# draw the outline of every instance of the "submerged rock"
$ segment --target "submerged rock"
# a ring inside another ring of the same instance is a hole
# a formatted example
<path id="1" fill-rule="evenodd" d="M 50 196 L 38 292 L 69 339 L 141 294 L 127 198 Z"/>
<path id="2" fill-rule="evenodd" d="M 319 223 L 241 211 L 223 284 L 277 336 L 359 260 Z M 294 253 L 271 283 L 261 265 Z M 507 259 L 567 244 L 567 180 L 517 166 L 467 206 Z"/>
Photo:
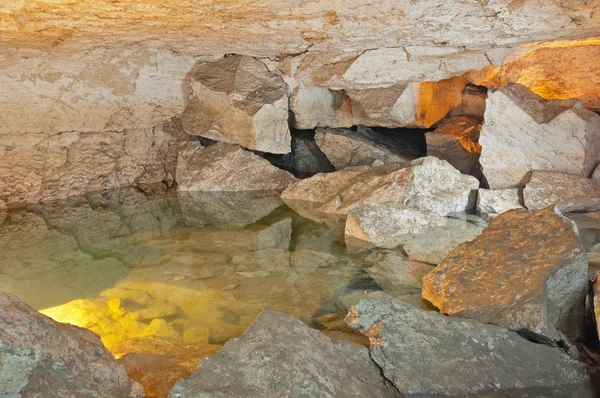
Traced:
<path id="1" fill-rule="evenodd" d="M 374 281 L 387 293 L 395 297 L 411 295 L 416 295 L 419 302 L 421 298 L 422 277 L 433 269 L 432 265 L 421 262 L 409 260 L 406 256 L 396 252 L 390 251 L 374 251 L 365 258 L 365 262 L 370 265 L 366 270 Z"/>
<path id="2" fill-rule="evenodd" d="M 491 190 L 485 189 L 478 189 L 477 210 L 480 214 L 490 217 L 494 217 L 507 211 L 514 209 L 523 208 L 519 195 L 519 189 L 515 188 L 508 188 L 504 189 Z"/>
<path id="3" fill-rule="evenodd" d="M 565 218 L 553 206 L 538 211 L 512 210 L 495 218 L 483 232 L 471 242 L 461 244 L 434 270 L 425 276 L 423 282 L 423 298 L 437 307 L 442 313 L 476 319 L 483 322 L 501 325 L 511 329 L 532 334 L 536 339 L 557 341 L 562 339 L 562 332 L 576 335 L 583 315 L 583 306 L 587 288 L 587 257 L 573 222 Z"/>
<path id="4" fill-rule="evenodd" d="M 192 95 L 181 118 L 185 131 L 191 135 L 201 136 L 223 142 L 240 145 L 247 148 L 272 153 L 290 153 L 291 136 L 288 125 L 288 99 L 284 81 L 274 73 L 270 72 L 264 64 L 253 57 L 234 55 L 222 58 L 214 62 L 201 62 L 190 73 L 190 86 Z"/>
<path id="5" fill-rule="evenodd" d="M 533 396 L 558 397 L 570 396 L 575 392 L 587 397 L 592 396 L 587 387 L 588 380 L 585 366 L 575 361 L 559 349 L 530 342 L 516 333 L 497 326 L 484 324 L 477 321 L 445 316 L 434 312 L 423 311 L 378 292 L 370 294 L 351 310 L 346 319 L 350 326 L 359 330 L 369 337 L 371 357 L 383 370 L 383 374 L 407 397 L 453 396 L 458 397 L 488 397 L 492 396 L 513 397 Z"/>
<path id="6" fill-rule="evenodd" d="M 491 189 L 514 187 L 521 184 L 530 170 L 560 171 L 588 177 L 600 159 L 600 116 L 588 110 L 575 101 L 544 100 L 521 85 L 511 85 L 488 95 L 485 119 L 480 139 L 482 150 L 480 161 L 487 180 Z"/>
<path id="7" fill-rule="evenodd" d="M 90 331 L 75 326 L 59 323 L 39 313 L 22 302 L 14 295 L 0 292 L 0 339 L 0 364 L 0 396 L 11 397 L 38 397 L 58 398 L 67 396 L 80 397 L 144 397 L 143 389 L 136 383 L 131 381 L 124 370 L 115 360 L 102 344 L 98 336 Z"/>
<path id="8" fill-rule="evenodd" d="M 530 180 L 525 187 L 523 191 L 524 202 L 526 207 L 531 210 L 536 210 L 551 205 L 556 205 L 562 212 L 591 211 L 600 211 L 600 183 L 587 178 L 576 175 L 556 172 L 540 171 L 533 171 Z"/>
<path id="9" fill-rule="evenodd" d="M 408 162 L 418 157 L 419 152 L 415 145 L 402 136 L 394 137 L 366 128 L 359 127 L 359 130 L 321 128 L 317 130 L 315 137 L 316 143 L 336 169 L 340 170 L 350 166 L 381 164 L 396 162 Z"/>
<path id="10" fill-rule="evenodd" d="M 228 192 L 243 191 L 281 191 L 298 180 L 288 172 L 277 168 L 266 160 L 238 146 L 224 143 L 217 143 L 211 146 L 194 151 L 192 155 L 179 157 L 177 170 L 178 191 Z M 189 148 L 185 152 L 189 154 Z"/>
<path id="11" fill-rule="evenodd" d="M 322 396 L 344 396 L 350 394 L 356 396 L 399 397 L 398 393 L 389 382 L 382 377 L 379 369 L 369 357 L 368 350 L 357 344 L 346 342 L 334 342 L 322 333 L 307 326 L 290 315 L 267 310 L 260 314 L 241 337 L 230 341 L 217 353 L 202 360 L 197 369 L 189 378 L 179 381 L 169 394 L 169 398 L 187 398 L 209 395 L 256 397 L 278 396 L 293 397 Z"/>
<path id="12" fill-rule="evenodd" d="M 434 156 L 447 161 L 462 173 L 472 175 L 479 178 L 481 175 L 481 167 L 479 163 L 479 159 L 481 152 L 481 146 L 478 142 L 481 129 L 481 123 L 468 117 L 456 117 L 445 120 L 435 131 L 426 133 L 427 151 L 427 156 Z"/>

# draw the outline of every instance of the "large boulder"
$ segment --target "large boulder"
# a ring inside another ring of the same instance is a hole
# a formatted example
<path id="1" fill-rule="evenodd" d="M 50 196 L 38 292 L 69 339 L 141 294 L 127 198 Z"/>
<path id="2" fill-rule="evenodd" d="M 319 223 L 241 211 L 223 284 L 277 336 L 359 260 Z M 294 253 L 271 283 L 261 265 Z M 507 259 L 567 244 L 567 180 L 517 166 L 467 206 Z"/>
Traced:
<path id="1" fill-rule="evenodd" d="M 479 178 L 481 175 L 481 167 L 479 163 L 479 159 L 481 152 L 481 146 L 478 142 L 481 129 L 481 124 L 477 121 L 468 117 L 456 117 L 445 120 L 435 131 L 426 133 L 427 153 L 428 156 L 434 156 L 447 161 L 462 173 L 472 175 Z"/>
<path id="2" fill-rule="evenodd" d="M 0 397 L 46 397 L 50 398 L 71 397 L 125 397 L 144 397 L 143 389 L 136 383 L 131 381 L 124 370 L 102 344 L 98 336 L 90 331 L 75 326 L 58 323 L 36 311 L 22 302 L 14 295 L 0 292 L 0 340 Z"/>
<path id="3" fill-rule="evenodd" d="M 479 189 L 476 208 L 478 212 L 483 215 L 492 218 L 507 211 L 514 209 L 523 208 L 520 197 L 518 188 L 506 188 L 504 189 L 491 190 L 487 189 Z"/>
<path id="4" fill-rule="evenodd" d="M 380 370 L 372 361 L 366 348 L 350 342 L 334 342 L 317 330 L 311 329 L 290 315 L 267 310 L 260 314 L 241 337 L 230 341 L 217 353 L 202 360 L 192 376 L 178 382 L 169 394 L 169 398 L 183 398 L 214 395 L 254 397 L 280 396 L 291 397 L 324 396 L 345 396 L 349 394 L 356 396 L 399 397 L 398 391 L 380 374 Z"/>
<path id="5" fill-rule="evenodd" d="M 482 233 L 472 241 L 460 245 L 434 270 L 423 278 L 423 298 L 430 302 L 445 314 L 471 318 L 484 322 L 501 325 L 514 330 L 523 331 L 542 341 L 557 341 L 562 339 L 563 332 L 576 335 L 582 318 L 584 301 L 587 290 L 587 256 L 582 246 L 574 223 L 564 217 L 553 206 L 538 211 L 512 210 L 496 217 Z"/>
<path id="6" fill-rule="evenodd" d="M 530 170 L 540 170 L 559 171 L 588 177 L 600 160 L 600 116 L 584 108 L 582 104 L 576 101 L 544 100 L 521 85 L 512 85 L 488 94 L 485 118 L 479 142 L 482 147 L 480 161 L 484 175 L 491 189 L 514 187 L 521 184 Z"/>
<path id="7" fill-rule="evenodd" d="M 291 138 L 288 123 L 288 97 L 284 81 L 261 62 L 253 57 L 235 55 L 225 57 L 213 62 L 202 62 L 195 66 L 190 73 L 190 88 L 192 95 L 181 118 L 185 130 L 189 135 L 201 136 L 219 141 L 240 145 L 250 149 L 274 153 L 290 153 Z"/>
<path id="8" fill-rule="evenodd" d="M 290 104 L 293 115 L 293 126 L 297 129 L 301 129 L 306 130 L 318 127 L 351 127 L 353 124 L 351 107 L 349 98 L 343 91 L 331 90 L 325 87 L 314 86 L 302 87 L 295 88 L 292 92 Z"/>
<path id="9" fill-rule="evenodd" d="M 507 397 L 540 396 L 560 398 L 577 392 L 579 397 L 591 397 L 585 366 L 575 361 L 559 349 L 530 342 L 516 333 L 497 326 L 484 324 L 477 321 L 445 316 L 434 312 L 426 312 L 396 300 L 382 293 L 369 293 L 360 303 L 352 308 L 346 319 L 350 326 L 359 330 L 369 337 L 371 357 L 383 370 L 384 376 L 393 382 L 405 397 L 440 397 L 444 396 L 465 397 L 484 397 L 498 396 Z"/>
<path id="10" fill-rule="evenodd" d="M 531 210 L 536 210 L 551 205 L 556 205 L 561 211 L 566 212 L 586 211 L 591 212 L 600 210 L 600 182 L 577 175 L 556 172 L 540 171 L 533 171 L 529 181 L 523 190 L 523 195 L 525 206 Z"/>
<path id="11" fill-rule="evenodd" d="M 419 151 L 415 144 L 400 136 L 396 137 L 377 132 L 369 128 L 363 128 L 359 127 L 358 130 L 321 128 L 317 129 L 315 137 L 316 143 L 337 170 L 351 166 L 370 165 L 397 162 L 408 162 L 418 157 Z"/>
<path id="12" fill-rule="evenodd" d="M 200 142 L 188 142 L 180 152 L 177 167 L 177 175 L 178 191 L 228 192 L 245 191 L 281 191 L 298 180 L 293 175 L 274 166 L 266 160 L 238 146 L 224 143 L 218 143 L 202 149 Z"/>

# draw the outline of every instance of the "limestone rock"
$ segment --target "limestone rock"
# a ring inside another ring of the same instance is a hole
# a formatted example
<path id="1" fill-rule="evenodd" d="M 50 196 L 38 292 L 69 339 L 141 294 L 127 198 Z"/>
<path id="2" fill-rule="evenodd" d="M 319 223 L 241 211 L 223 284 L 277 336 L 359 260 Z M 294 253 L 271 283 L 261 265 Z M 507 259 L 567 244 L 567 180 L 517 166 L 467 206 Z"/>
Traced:
<path id="1" fill-rule="evenodd" d="M 383 370 L 383 374 L 407 397 L 446 396 L 477 397 L 501 396 L 506 397 L 540 396 L 557 398 L 579 393 L 579 396 L 591 397 L 585 366 L 575 361 L 559 349 L 530 342 L 516 333 L 497 326 L 484 324 L 477 321 L 445 316 L 434 312 L 426 312 L 401 302 L 381 293 L 371 293 L 350 311 L 346 319 L 348 324 L 369 337 L 371 357 Z"/>
<path id="2" fill-rule="evenodd" d="M 402 238 L 408 235 L 416 234 L 430 228 L 446 225 L 447 221 L 446 218 L 434 212 L 426 211 L 422 211 L 400 205 L 368 205 L 348 215 L 345 227 L 345 239 L 356 239 L 371 243 L 376 247 L 393 248 L 402 243 Z"/>
<path id="3" fill-rule="evenodd" d="M 481 147 L 478 142 L 481 128 L 481 124 L 471 118 L 465 117 L 458 117 L 445 120 L 434 132 L 429 132 L 425 134 L 427 145 L 427 156 L 434 156 L 447 161 L 462 173 L 472 175 L 479 178 L 481 174 L 479 159 L 481 152 Z"/>
<path id="4" fill-rule="evenodd" d="M 447 162 L 433 157 L 426 157 L 418 159 L 406 164 L 398 163 L 390 163 L 375 167 L 353 179 L 351 183 L 338 192 L 334 198 L 324 205 L 321 209 L 325 212 L 340 214 L 348 214 L 367 205 L 392 204 L 403 204 L 407 207 L 419 210 L 434 212 L 441 215 L 468 210 L 474 206 L 474 196 L 472 191 L 479 187 L 479 181 L 471 176 L 463 175 Z"/>
<path id="5" fill-rule="evenodd" d="M 224 143 L 218 143 L 211 146 L 198 150 L 188 157 L 181 157 L 178 161 L 177 171 L 178 191 L 226 192 L 247 191 L 281 191 L 296 181 L 295 177 L 288 172 L 277 168 L 258 156 L 237 146 Z"/>
<path id="6" fill-rule="evenodd" d="M 591 177 L 592 180 L 595 181 L 600 181 L 600 164 L 599 164 L 594 171 Z"/>
<path id="7" fill-rule="evenodd" d="M 391 251 L 374 251 L 365 258 L 365 262 L 370 265 L 366 270 L 377 283 L 386 293 L 395 296 L 417 295 L 420 302 L 422 282 L 423 276 L 433 269 L 431 265 L 416 261 L 412 261 L 402 254 Z"/>
<path id="8" fill-rule="evenodd" d="M 584 300 L 587 290 L 587 257 L 573 222 L 565 218 L 553 206 L 538 211 L 512 210 L 496 217 L 482 233 L 471 242 L 461 244 L 434 270 L 423 278 L 423 298 L 437 307 L 442 313 L 476 319 L 483 322 L 498 324 L 517 331 L 526 331 L 541 340 L 561 340 L 561 333 L 577 334 L 582 317 Z"/>
<path id="9" fill-rule="evenodd" d="M 42 396 L 46 397 L 85 396 L 101 398 L 109 396 L 122 397 L 144 397 L 143 389 L 136 383 L 131 381 L 125 372 L 101 343 L 99 337 L 90 331 L 66 324 L 60 324 L 30 308 L 13 295 L 0 292 L 0 322 L 4 325 L 0 330 L 0 343 L 3 348 L 0 354 L 0 395 L 9 397 L 18 396 Z"/>
<path id="10" fill-rule="evenodd" d="M 523 208 L 519 194 L 519 189 L 515 188 L 507 188 L 505 189 L 490 190 L 486 189 L 479 189 L 477 203 L 477 211 L 482 214 L 490 217 L 494 217 L 497 215 L 513 209 Z"/>
<path id="11" fill-rule="evenodd" d="M 190 83 L 192 95 L 180 119 L 187 134 L 201 136 L 223 142 L 239 145 L 264 152 L 279 153 L 290 153 L 291 138 L 288 123 L 288 98 L 283 80 L 271 71 L 260 61 L 251 57 L 234 55 L 225 57 L 213 62 L 202 62 L 195 66 L 190 73 Z"/>
<path id="12" fill-rule="evenodd" d="M 559 171 L 588 177 L 600 160 L 600 116 L 586 109 L 578 102 L 553 100 L 547 101 L 519 85 L 513 85 L 498 90 L 488 95 L 485 118 L 479 142 L 482 147 L 480 161 L 483 172 L 491 189 L 515 187 L 522 183 L 530 170 Z"/>
<path id="13" fill-rule="evenodd" d="M 523 191 L 524 202 L 526 207 L 531 210 L 536 210 L 551 205 L 556 205 L 562 212 L 589 211 L 600 211 L 600 183 L 587 178 L 576 175 L 564 173 L 543 171 L 533 171 L 530 179 Z"/>
<path id="14" fill-rule="evenodd" d="M 407 162 L 415 159 L 419 154 L 416 145 L 401 137 L 391 137 L 368 128 L 360 128 L 356 131 L 348 129 L 325 129 L 321 128 L 316 131 L 315 140 L 318 146 L 337 170 L 343 169 L 350 166 L 372 165 L 376 162 L 382 164 L 396 162 Z"/>
<path id="15" fill-rule="evenodd" d="M 344 342 L 334 342 L 317 330 L 311 329 L 290 315 L 267 310 L 260 314 L 241 337 L 230 341 L 217 353 L 202 360 L 192 376 L 178 382 L 169 394 L 169 398 L 183 398 L 219 394 L 229 396 L 261 397 L 270 396 L 302 397 L 307 396 L 343 396 L 349 393 L 359 396 L 398 397 L 398 393 L 381 375 L 379 369 L 370 359 L 367 349 L 354 343 Z"/>
<path id="16" fill-rule="evenodd" d="M 333 255 L 328 253 L 317 251 L 305 249 L 296 250 L 291 253 L 291 265 L 298 268 L 322 268 L 330 266 L 338 262 L 337 258 Z"/>
<path id="17" fill-rule="evenodd" d="M 291 108 L 294 117 L 293 124 L 296 129 L 314 129 L 317 127 L 351 127 L 353 124 L 350 100 L 343 91 L 331 90 L 325 87 L 312 86 L 308 87 L 299 87 L 293 92 L 291 100 Z"/>
<path id="18" fill-rule="evenodd" d="M 305 178 L 319 173 L 330 172 L 335 170 L 325 155 L 318 146 L 314 139 L 314 133 L 310 131 L 294 131 L 292 135 L 292 152 L 284 155 L 277 155 L 265 154 L 265 158 L 278 167 L 291 171 L 294 175 L 301 178 Z"/>

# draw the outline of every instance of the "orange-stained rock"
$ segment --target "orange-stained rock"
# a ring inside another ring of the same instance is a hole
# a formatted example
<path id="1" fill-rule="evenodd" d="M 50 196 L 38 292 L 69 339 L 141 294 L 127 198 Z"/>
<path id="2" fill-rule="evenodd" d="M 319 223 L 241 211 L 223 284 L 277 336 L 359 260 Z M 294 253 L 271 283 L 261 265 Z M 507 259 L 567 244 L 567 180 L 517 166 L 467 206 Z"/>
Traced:
<path id="1" fill-rule="evenodd" d="M 560 340 L 563 332 L 575 334 L 582 319 L 584 300 L 587 290 L 587 257 L 573 222 L 565 218 L 552 206 L 538 211 L 514 210 L 501 214 L 493 220 L 480 236 L 471 241 L 460 245 L 437 267 L 423 278 L 423 298 L 433 304 L 444 314 L 476 319 L 483 322 L 501 325 L 514 330 L 527 332 L 542 340 Z"/>

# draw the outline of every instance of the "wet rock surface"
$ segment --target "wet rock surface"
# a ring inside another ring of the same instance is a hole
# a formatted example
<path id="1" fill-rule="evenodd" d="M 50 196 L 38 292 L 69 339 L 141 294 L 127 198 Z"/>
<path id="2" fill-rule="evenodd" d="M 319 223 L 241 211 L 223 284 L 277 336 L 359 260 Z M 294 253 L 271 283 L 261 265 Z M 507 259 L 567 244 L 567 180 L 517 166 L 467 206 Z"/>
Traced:
<path id="1" fill-rule="evenodd" d="M 355 306 L 346 319 L 349 325 L 367 335 L 371 342 L 370 352 L 373 360 L 383 369 L 383 373 L 406 397 L 444 396 L 479 397 L 501 396 L 506 397 L 543 396 L 558 398 L 575 394 L 584 397 L 592 397 L 592 392 L 588 388 L 585 366 L 575 361 L 560 349 L 530 342 L 514 332 L 503 328 L 457 317 L 449 317 L 433 312 L 426 312 L 401 302 L 381 293 L 371 293 Z"/>
<path id="2" fill-rule="evenodd" d="M 190 88 L 193 94 L 181 118 L 184 129 L 189 135 L 197 135 L 223 142 L 240 145 L 247 148 L 272 153 L 290 153 L 291 138 L 288 123 L 288 98 L 283 80 L 275 74 L 269 71 L 265 64 L 252 57 L 234 55 L 222 58 L 214 62 L 202 62 L 195 66 L 190 73 Z"/>
<path id="3" fill-rule="evenodd" d="M 600 182 L 577 175 L 556 172 L 538 171 L 533 171 L 529 181 L 523 190 L 523 194 L 525 205 L 528 209 L 533 210 L 539 209 L 551 205 L 556 205 L 562 212 L 579 212 L 584 211 L 591 212 L 600 210 Z"/>
<path id="4" fill-rule="evenodd" d="M 265 191 L 266 190 L 281 191 L 296 181 L 295 177 L 288 172 L 277 168 L 266 160 L 238 146 L 224 143 L 218 143 L 211 146 L 199 149 L 188 155 L 179 159 L 177 168 L 178 172 L 178 191 L 205 192 Z"/>
<path id="5" fill-rule="evenodd" d="M 574 224 L 551 206 L 538 211 L 512 210 L 495 218 L 479 237 L 470 242 L 461 244 L 434 270 L 425 276 L 423 282 L 423 298 L 430 302 L 445 314 L 476 319 L 483 322 L 497 324 L 514 330 L 528 332 L 535 339 L 557 341 L 562 339 L 562 333 L 578 336 L 583 314 L 584 299 L 587 291 L 587 274 L 588 260 Z"/>
<path id="6" fill-rule="evenodd" d="M 600 160 L 600 116 L 573 101 L 544 100 L 521 85 L 512 85 L 489 94 L 487 101 L 485 118 L 479 142 L 482 147 L 480 162 L 487 181 L 491 189 L 515 187 L 526 182 L 527 173 L 531 170 L 557 171 L 579 175 L 585 177 L 589 176 Z"/>
<path id="7" fill-rule="evenodd" d="M 347 342 L 334 342 L 320 332 L 309 328 L 301 322 L 289 315 L 272 311 L 264 311 L 240 338 L 229 341 L 218 353 L 202 360 L 192 376 L 178 382 L 169 394 L 170 398 L 196 397 L 202 395 L 221 394 L 229 396 L 252 396 L 261 397 L 273 395 L 280 395 L 293 397 L 310 396 L 343 396 L 350 392 L 354 395 L 365 396 L 396 397 L 400 395 L 391 384 L 381 376 L 379 368 L 372 362 L 366 348 Z"/>
<path id="8" fill-rule="evenodd" d="M 4 396 L 36 396 L 53 397 L 76 396 L 103 397 L 112 396 L 138 398 L 144 397 L 142 388 L 129 379 L 125 371 L 114 359 L 101 343 L 99 337 L 90 331 L 69 325 L 60 324 L 32 309 L 13 295 L 0 292 L 0 321 L 3 326 L 0 330 L 0 343 L 3 348 L 0 354 L 0 394 Z"/>

